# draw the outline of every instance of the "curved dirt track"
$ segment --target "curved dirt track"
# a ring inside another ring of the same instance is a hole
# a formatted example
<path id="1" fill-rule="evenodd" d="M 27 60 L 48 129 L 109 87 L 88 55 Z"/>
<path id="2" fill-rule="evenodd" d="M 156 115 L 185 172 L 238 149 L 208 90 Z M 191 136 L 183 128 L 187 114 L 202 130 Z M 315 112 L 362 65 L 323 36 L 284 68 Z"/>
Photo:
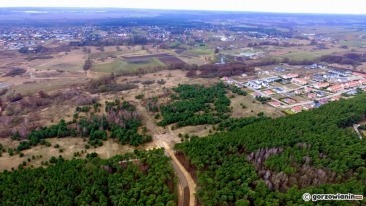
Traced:
<path id="1" fill-rule="evenodd" d="M 158 144 L 159 146 L 164 148 L 167 156 L 171 157 L 171 158 L 173 162 L 173 167 L 175 170 L 180 181 L 182 187 L 188 186 L 189 190 L 189 204 L 187 205 L 185 204 L 184 197 L 182 198 L 181 196 L 181 202 L 183 206 L 195 206 L 195 199 L 196 185 L 193 179 L 186 169 L 183 166 L 176 157 L 174 153 L 166 142 L 161 140 L 158 140 Z"/>

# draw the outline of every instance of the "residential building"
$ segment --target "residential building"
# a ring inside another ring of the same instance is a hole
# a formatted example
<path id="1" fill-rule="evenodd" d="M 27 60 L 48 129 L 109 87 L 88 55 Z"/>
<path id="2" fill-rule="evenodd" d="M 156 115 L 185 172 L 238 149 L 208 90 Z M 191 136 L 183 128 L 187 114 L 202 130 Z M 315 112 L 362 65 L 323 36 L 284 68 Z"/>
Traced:
<path id="1" fill-rule="evenodd" d="M 347 84 L 348 88 L 350 88 L 357 87 L 362 85 L 363 84 L 358 81 L 353 81 L 351 82 L 345 83 L 346 86 Z"/>
<path id="2" fill-rule="evenodd" d="M 310 87 L 305 87 L 304 90 L 306 93 L 312 92 L 314 90 Z"/>
<path id="3" fill-rule="evenodd" d="M 313 87 L 317 89 L 322 89 L 327 87 L 331 85 L 327 82 L 320 82 L 313 85 Z"/>
<path id="4" fill-rule="evenodd" d="M 274 68 L 274 71 L 277 72 L 284 72 L 287 70 L 285 68 L 281 67 L 278 67 Z"/>
<path id="5" fill-rule="evenodd" d="M 284 79 L 289 79 L 296 78 L 300 75 L 294 73 L 291 73 L 287 74 L 280 76 Z"/>
<path id="6" fill-rule="evenodd" d="M 306 80 L 303 78 L 294 78 L 290 81 L 293 83 L 301 85 L 306 85 L 308 83 L 307 80 Z"/>
<path id="7" fill-rule="evenodd" d="M 246 86 L 250 87 L 254 89 L 258 89 L 262 88 L 262 85 L 255 81 L 250 81 L 246 83 Z"/>
<path id="8" fill-rule="evenodd" d="M 282 93 L 286 92 L 282 89 L 278 87 L 274 88 L 274 91 L 277 93 Z"/>
<path id="9" fill-rule="evenodd" d="M 340 76 L 341 76 L 345 77 L 350 75 L 352 72 L 344 70 L 329 69 L 327 72 L 329 73 L 336 74 Z"/>
<path id="10" fill-rule="evenodd" d="M 330 99 L 330 101 L 337 101 L 342 97 L 339 95 L 337 96 L 335 96 Z"/>
<path id="11" fill-rule="evenodd" d="M 272 95 L 276 93 L 271 90 L 266 90 L 262 92 L 267 95 Z"/>
<path id="12" fill-rule="evenodd" d="M 332 86 L 331 86 L 327 88 L 328 91 L 333 92 L 338 92 L 342 90 L 343 89 L 342 85 L 337 84 Z"/>
<path id="13" fill-rule="evenodd" d="M 313 105 L 311 104 L 307 104 L 302 106 L 303 108 L 303 110 L 309 110 L 313 108 Z"/>
<path id="14" fill-rule="evenodd" d="M 293 99 L 289 98 L 285 98 L 281 100 L 284 102 L 290 104 L 296 103 L 297 102 Z"/>
<path id="15" fill-rule="evenodd" d="M 296 107 L 292 107 L 291 110 L 292 112 L 297 113 L 301 112 L 302 110 L 302 106 L 294 106 Z"/>
<path id="16" fill-rule="evenodd" d="M 269 102 L 268 103 L 268 104 L 274 107 L 278 107 L 282 105 L 278 102 L 276 101 L 271 101 Z"/>
<path id="17" fill-rule="evenodd" d="M 309 93 L 307 97 L 310 99 L 312 99 L 316 98 L 317 95 L 314 93 Z"/>
<path id="18" fill-rule="evenodd" d="M 317 97 L 323 97 L 327 95 L 325 93 L 321 91 L 317 91 L 316 94 Z"/>
<path id="19" fill-rule="evenodd" d="M 366 85 L 366 79 L 361 79 L 359 80 L 360 84 L 365 85 Z"/>
<path id="20" fill-rule="evenodd" d="M 326 79 L 323 74 L 316 74 L 312 76 L 312 80 L 318 82 L 322 82 L 326 80 Z"/>
<path id="21" fill-rule="evenodd" d="M 263 79 L 263 81 L 267 81 L 269 83 L 281 80 L 282 79 L 278 76 L 272 76 L 274 77 L 269 77 L 265 79 Z"/>

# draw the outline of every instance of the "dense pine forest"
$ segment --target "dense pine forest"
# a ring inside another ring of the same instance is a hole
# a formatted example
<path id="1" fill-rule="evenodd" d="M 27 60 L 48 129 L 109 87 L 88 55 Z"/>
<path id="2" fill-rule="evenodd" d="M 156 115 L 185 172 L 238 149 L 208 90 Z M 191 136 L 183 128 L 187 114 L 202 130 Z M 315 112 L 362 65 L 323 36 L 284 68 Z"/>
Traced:
<path id="1" fill-rule="evenodd" d="M 182 84 L 172 90 L 176 93 L 171 95 L 172 103 L 160 107 L 161 113 L 163 120 L 158 123 L 159 126 L 165 126 L 176 122 L 176 127 L 182 127 L 190 125 L 215 124 L 220 122 L 225 119 L 229 118 L 230 108 L 230 99 L 225 95 L 228 88 L 225 84 L 219 83 L 210 87 L 206 87 L 199 85 L 192 85 Z M 242 90 L 232 88 L 233 92 L 243 95 L 247 94 Z"/>
<path id="2" fill-rule="evenodd" d="M 52 158 L 53 165 L 46 168 L 27 169 L 23 169 L 12 172 L 6 172 L 0 173 L 0 195 L 1 205 L 5 206 L 24 205 L 73 205 L 77 206 L 96 205 L 104 206 L 111 205 L 129 206 L 144 205 L 164 205 L 175 206 L 177 199 L 176 195 L 175 180 L 173 170 L 169 163 L 169 158 L 165 156 L 163 150 L 153 150 L 148 152 L 138 151 L 120 156 L 116 156 L 106 160 L 99 159 L 96 153 L 89 154 L 85 160 L 77 159 L 69 160 L 65 160 L 61 157 L 57 158 Z"/>
<path id="3" fill-rule="evenodd" d="M 241 128 L 235 127 L 231 128 L 224 122 L 221 126 L 229 131 L 214 134 L 204 138 L 193 138 L 189 141 L 176 145 L 177 153 L 182 162 L 196 180 L 198 185 L 197 197 L 199 202 L 204 205 L 301 205 L 306 203 L 301 198 L 303 193 L 341 193 L 366 194 L 366 141 L 359 138 L 351 125 L 364 121 L 366 112 L 366 94 L 361 94 L 352 99 L 333 102 L 314 110 L 276 119 L 242 119 Z M 366 205 L 365 199 L 363 202 L 349 201 L 322 201 L 316 203 L 320 205 Z M 238 120 L 226 120 L 234 123 Z"/>

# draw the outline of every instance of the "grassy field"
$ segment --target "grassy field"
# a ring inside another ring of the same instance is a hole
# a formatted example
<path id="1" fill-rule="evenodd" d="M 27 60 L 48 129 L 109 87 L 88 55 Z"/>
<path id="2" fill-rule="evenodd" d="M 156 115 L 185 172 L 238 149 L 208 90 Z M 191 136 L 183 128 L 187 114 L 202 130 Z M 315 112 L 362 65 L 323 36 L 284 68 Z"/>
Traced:
<path id="1" fill-rule="evenodd" d="M 108 158 L 113 156 L 117 154 L 121 154 L 133 151 L 134 148 L 130 146 L 125 146 L 118 143 L 111 139 L 103 142 L 103 146 L 96 148 L 85 149 L 86 142 L 83 142 L 82 138 L 73 138 L 57 138 L 47 139 L 52 145 L 48 147 L 41 145 L 23 151 L 24 155 L 23 157 L 19 157 L 19 155 L 15 154 L 11 156 L 7 153 L 3 153 L 2 157 L 0 157 L 0 171 L 3 171 L 5 169 L 9 170 L 13 167 L 17 170 L 18 165 L 25 161 L 27 162 L 27 167 L 32 165 L 35 167 L 41 166 L 41 161 L 48 161 L 53 156 L 57 157 L 60 155 L 67 159 L 71 159 L 74 157 L 74 153 L 77 152 L 81 153 L 82 150 L 86 150 L 87 153 L 91 153 L 94 152 L 98 153 L 100 157 L 104 158 Z M 18 146 L 18 141 L 13 141 L 9 139 L 4 139 L 0 142 L 7 147 L 5 148 L 11 147 L 12 148 Z M 60 147 L 58 148 L 53 148 L 57 143 Z M 86 154 L 85 154 L 78 158 L 84 158 Z M 28 158 L 32 160 L 28 163 Z M 63 152 L 58 151 L 62 148 Z M 31 157 L 33 156 L 37 157 L 34 159 Z"/>
<path id="2" fill-rule="evenodd" d="M 207 55 L 212 54 L 213 54 L 214 50 L 205 48 L 203 47 L 199 47 L 201 48 L 194 48 L 190 50 L 188 50 L 184 52 L 183 53 L 183 54 L 191 56 Z"/>
<path id="3" fill-rule="evenodd" d="M 366 46 L 366 42 L 361 40 L 357 41 L 341 41 L 340 44 L 346 46 L 351 47 L 355 47 L 360 48 Z"/>
<path id="4" fill-rule="evenodd" d="M 80 51 L 73 51 L 69 53 L 62 53 L 55 55 L 54 54 L 54 58 L 48 59 L 39 59 L 29 62 L 29 66 L 37 70 L 58 70 L 74 72 L 77 71 L 82 71 L 82 69 L 86 55 L 84 54 Z"/>
<path id="5" fill-rule="evenodd" d="M 252 49 L 240 48 L 242 49 L 237 49 L 224 51 L 220 52 L 221 54 L 228 55 L 243 56 L 244 56 L 243 54 L 247 53 L 251 53 L 255 54 L 253 53 L 263 52 L 262 50 L 256 49 Z"/>
<path id="6" fill-rule="evenodd" d="M 193 57 L 183 56 L 179 56 L 180 60 L 181 59 L 188 64 L 191 64 L 202 65 L 206 63 L 205 59 L 203 57 L 199 58 L 201 57 Z"/>
<path id="7" fill-rule="evenodd" d="M 176 136 L 178 136 L 180 132 L 182 134 L 196 135 L 200 137 L 204 137 L 210 134 L 209 132 L 211 129 L 211 133 L 213 131 L 212 126 L 213 125 L 199 125 L 195 126 L 188 126 L 172 130 L 172 133 Z"/>
<path id="8" fill-rule="evenodd" d="M 307 59 L 308 60 L 313 60 L 322 56 L 323 55 L 330 54 L 334 51 L 330 50 L 323 50 L 321 51 L 303 51 L 293 52 L 282 55 L 282 57 L 286 57 L 290 59 L 290 60 L 299 61 Z"/>
<path id="9" fill-rule="evenodd" d="M 28 94 L 32 93 L 36 93 L 42 90 L 48 92 L 46 91 L 51 91 L 59 89 L 61 89 L 69 87 L 74 84 L 80 84 L 86 82 L 87 82 L 87 78 L 82 77 L 77 79 L 69 78 L 71 79 L 64 78 L 49 80 L 39 80 L 35 82 L 24 84 L 16 85 L 10 88 L 15 91 L 13 92 L 15 93 Z"/>
<path id="10" fill-rule="evenodd" d="M 233 110 L 232 117 L 236 118 L 245 117 L 256 116 L 258 113 L 263 112 L 266 116 L 276 118 L 274 117 L 278 117 L 283 116 L 283 113 L 276 109 L 266 104 L 263 104 L 256 101 L 254 99 L 251 95 L 243 96 L 235 94 L 235 98 L 231 98 L 231 105 L 229 106 L 233 107 Z M 244 105 L 245 107 L 244 109 L 240 104 Z"/>
<path id="11" fill-rule="evenodd" d="M 159 60 L 155 58 L 151 58 L 151 59 L 140 61 L 128 61 L 118 60 L 103 64 L 98 64 L 93 66 L 91 70 L 97 72 L 111 73 L 112 72 L 116 73 L 131 72 L 135 72 L 140 68 L 154 67 L 161 66 L 167 66 Z"/>

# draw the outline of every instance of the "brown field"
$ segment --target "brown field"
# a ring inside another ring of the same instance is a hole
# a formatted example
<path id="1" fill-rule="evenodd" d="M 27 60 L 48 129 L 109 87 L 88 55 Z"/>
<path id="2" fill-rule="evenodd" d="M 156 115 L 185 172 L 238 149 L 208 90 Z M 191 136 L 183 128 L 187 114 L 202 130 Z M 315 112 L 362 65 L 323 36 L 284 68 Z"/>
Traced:
<path id="1" fill-rule="evenodd" d="M 179 58 L 185 62 L 189 64 L 193 64 L 200 65 L 206 64 L 207 62 L 204 57 L 200 56 L 202 57 L 198 56 L 200 57 L 195 57 L 183 55 L 179 55 Z"/>
<path id="2" fill-rule="evenodd" d="M 185 62 L 178 58 L 174 56 L 169 56 L 171 57 L 163 57 L 158 59 L 164 63 L 164 64 L 169 65 L 181 64 L 185 64 Z"/>

